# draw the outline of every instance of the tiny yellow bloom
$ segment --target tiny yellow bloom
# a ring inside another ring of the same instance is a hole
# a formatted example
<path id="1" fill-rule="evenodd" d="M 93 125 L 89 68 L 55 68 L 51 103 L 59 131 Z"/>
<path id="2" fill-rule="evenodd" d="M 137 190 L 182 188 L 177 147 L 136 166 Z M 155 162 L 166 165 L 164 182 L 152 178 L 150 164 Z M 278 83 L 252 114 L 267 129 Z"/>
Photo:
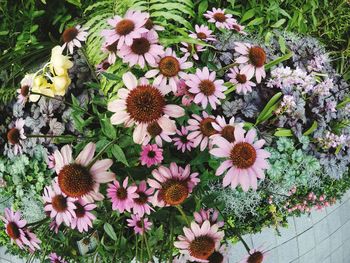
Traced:
<path id="1" fill-rule="evenodd" d="M 33 86 L 31 90 L 33 92 L 42 94 L 47 96 L 54 97 L 54 93 L 52 89 L 51 90 L 52 84 L 48 83 L 45 77 L 41 75 L 35 77 L 33 82 Z M 41 95 L 35 94 L 30 94 L 29 99 L 31 100 L 29 101 L 35 102 L 39 100 L 40 96 Z"/>
<path id="2" fill-rule="evenodd" d="M 68 75 L 69 74 L 64 74 L 66 75 L 57 76 L 53 77 L 52 82 L 52 86 L 54 90 L 55 95 L 64 96 L 71 82 L 71 80 Z"/>
<path id="3" fill-rule="evenodd" d="M 50 63 L 50 68 L 52 73 L 59 76 L 67 74 L 67 70 L 71 68 L 73 66 L 73 62 L 69 60 L 69 57 L 67 56 L 62 55 L 63 49 L 61 46 L 57 46 L 52 49 Z"/>

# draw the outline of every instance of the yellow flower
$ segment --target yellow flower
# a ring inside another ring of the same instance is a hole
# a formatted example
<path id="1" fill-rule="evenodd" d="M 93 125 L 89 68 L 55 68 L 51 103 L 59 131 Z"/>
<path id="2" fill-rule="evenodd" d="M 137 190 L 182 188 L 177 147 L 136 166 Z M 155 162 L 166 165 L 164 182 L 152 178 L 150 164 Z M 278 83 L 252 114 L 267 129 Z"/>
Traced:
<path id="1" fill-rule="evenodd" d="M 32 92 L 39 93 L 47 96 L 54 97 L 55 94 L 51 88 L 52 86 L 52 84 L 48 83 L 45 77 L 41 75 L 34 77 L 33 85 L 31 91 Z M 29 101 L 35 102 L 39 100 L 40 96 L 41 95 L 35 94 L 30 94 L 29 99 L 31 100 Z"/>
<path id="2" fill-rule="evenodd" d="M 50 66 L 51 70 L 54 75 L 61 76 L 67 74 L 67 70 L 71 68 L 73 66 L 73 62 L 70 61 L 68 56 L 66 56 L 62 55 L 63 49 L 61 46 L 57 46 L 53 48 L 51 53 Z"/>
<path id="3" fill-rule="evenodd" d="M 68 75 L 69 74 L 64 74 L 66 75 L 57 76 L 53 77 L 52 82 L 53 82 L 52 84 L 54 91 L 54 93 L 55 95 L 64 96 L 71 82 L 71 80 Z"/>

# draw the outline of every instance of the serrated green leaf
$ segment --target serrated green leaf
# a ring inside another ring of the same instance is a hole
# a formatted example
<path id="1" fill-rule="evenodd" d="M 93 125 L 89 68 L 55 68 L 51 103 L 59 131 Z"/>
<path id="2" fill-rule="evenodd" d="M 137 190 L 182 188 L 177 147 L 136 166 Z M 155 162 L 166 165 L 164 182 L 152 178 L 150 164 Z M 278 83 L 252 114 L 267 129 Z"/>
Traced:
<path id="1" fill-rule="evenodd" d="M 111 239 L 115 241 L 117 240 L 117 236 L 112 226 L 113 225 L 110 225 L 107 221 L 104 225 L 104 229 L 107 234 Z"/>
<path id="2" fill-rule="evenodd" d="M 246 12 L 244 14 L 240 22 L 241 23 L 242 23 L 248 20 L 253 17 L 254 17 L 255 13 L 255 10 L 253 9 L 251 9 Z"/>
<path id="3" fill-rule="evenodd" d="M 117 159 L 117 161 L 121 162 L 127 166 L 129 166 L 129 164 L 124 153 L 124 152 L 120 146 L 116 144 L 115 143 L 112 147 L 112 152 L 113 156 Z"/>

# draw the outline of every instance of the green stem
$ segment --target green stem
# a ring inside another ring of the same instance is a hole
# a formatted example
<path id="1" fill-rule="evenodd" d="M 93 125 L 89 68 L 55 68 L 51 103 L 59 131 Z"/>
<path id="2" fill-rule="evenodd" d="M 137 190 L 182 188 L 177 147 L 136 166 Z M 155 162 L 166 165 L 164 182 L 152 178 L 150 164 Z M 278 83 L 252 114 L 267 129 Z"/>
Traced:
<path id="1" fill-rule="evenodd" d="M 76 138 L 78 136 L 70 135 L 51 135 L 35 134 L 29 134 L 31 135 L 26 135 L 27 138 L 72 138 L 72 137 Z"/>
<path id="2" fill-rule="evenodd" d="M 229 64 L 225 66 L 218 70 L 218 72 L 225 71 L 230 68 L 234 67 L 235 66 L 239 64 L 235 63 L 232 63 L 230 64 Z"/>
<path id="3" fill-rule="evenodd" d="M 238 233 L 237 236 L 239 239 L 243 244 L 248 253 L 249 253 L 250 249 L 248 245 L 244 240 Z"/>
<path id="4" fill-rule="evenodd" d="M 150 248 L 148 242 L 146 235 L 146 233 L 145 233 L 142 235 L 145 241 L 145 243 L 149 259 L 149 261 L 152 261 L 152 256 Z M 142 223 L 144 226 L 143 220 Z"/>
<path id="5" fill-rule="evenodd" d="M 185 213 L 180 205 L 176 205 L 177 208 L 186 222 L 188 226 L 189 224 L 190 226 L 190 223 Z"/>
<path id="6" fill-rule="evenodd" d="M 114 139 L 114 140 L 110 142 L 106 145 L 104 147 L 91 161 L 88 165 L 87 167 L 90 168 L 91 168 L 91 167 L 98 159 L 109 147 L 117 142 L 117 139 Z"/>
<path id="7" fill-rule="evenodd" d="M 35 226 L 35 225 L 43 223 L 49 220 L 49 217 L 45 217 L 44 219 L 31 223 L 30 223 L 26 225 L 27 227 L 31 226 Z"/>
<path id="8" fill-rule="evenodd" d="M 168 262 L 171 263 L 172 261 L 173 244 L 173 234 L 174 230 L 173 219 L 173 213 L 171 213 L 170 216 L 170 245 L 168 258 Z"/>
<path id="9" fill-rule="evenodd" d="M 99 80 L 96 74 L 96 72 L 92 67 L 90 62 L 88 58 L 84 47 L 83 46 L 80 50 L 82 51 L 83 56 L 85 60 L 88 65 L 89 69 L 90 69 L 91 73 L 96 81 L 99 82 Z"/>

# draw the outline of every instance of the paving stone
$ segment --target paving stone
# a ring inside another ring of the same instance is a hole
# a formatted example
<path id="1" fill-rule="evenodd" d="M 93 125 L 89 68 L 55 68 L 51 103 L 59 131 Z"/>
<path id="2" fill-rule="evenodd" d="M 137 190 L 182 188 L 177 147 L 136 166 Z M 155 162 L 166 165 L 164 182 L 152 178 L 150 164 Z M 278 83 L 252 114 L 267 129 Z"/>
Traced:
<path id="1" fill-rule="evenodd" d="M 330 234 L 329 240 L 330 238 L 331 247 L 330 245 L 331 252 L 333 252 L 338 249 L 338 248 L 342 246 L 342 234 L 340 229 L 334 233 L 331 236 Z"/>
<path id="2" fill-rule="evenodd" d="M 298 248 L 297 239 L 295 238 L 291 240 L 278 247 L 279 257 L 279 261 L 277 262 L 285 262 L 287 263 L 292 262 L 292 261 L 297 259 L 298 257 Z"/>
<path id="3" fill-rule="evenodd" d="M 313 249 L 309 251 L 305 254 L 299 257 L 299 262 L 302 263 L 315 263 L 317 262 L 315 257 L 316 255 L 315 249 Z"/>
<path id="4" fill-rule="evenodd" d="M 296 236 L 296 231 L 294 222 L 293 218 L 288 218 L 288 228 L 280 228 L 279 230 L 281 235 L 276 235 L 277 243 L 279 245 L 280 245 L 292 239 Z"/>
<path id="5" fill-rule="evenodd" d="M 270 228 L 266 229 L 265 229 L 260 233 L 253 235 L 252 234 L 253 247 L 255 247 L 256 248 L 261 246 L 267 249 L 272 249 L 277 246 L 276 233 L 274 229 Z"/>
<path id="6" fill-rule="evenodd" d="M 329 236 L 330 232 L 329 231 L 328 222 L 326 218 L 324 218 L 324 219 L 317 222 L 313 227 L 315 235 L 315 238 L 316 244 L 320 243 Z"/>
<path id="7" fill-rule="evenodd" d="M 334 233 L 336 231 L 341 227 L 340 214 L 338 210 L 334 210 L 332 213 L 327 216 L 327 218 L 330 234 Z"/>
<path id="8" fill-rule="evenodd" d="M 320 243 L 316 245 L 315 252 L 316 261 L 318 262 L 322 262 L 324 260 L 329 256 L 331 251 L 330 250 L 330 240 L 331 239 L 327 238 Z"/>
<path id="9" fill-rule="evenodd" d="M 326 209 L 322 209 L 324 210 L 314 210 L 311 215 L 311 217 L 313 224 L 316 224 L 317 223 L 326 217 L 327 217 L 327 214 Z"/>
<path id="10" fill-rule="evenodd" d="M 331 257 L 331 263 L 341 263 L 345 262 L 343 260 L 343 249 L 344 248 L 340 247 L 332 253 L 330 259 Z M 349 263 L 347 262 L 346 262 L 344 263 Z"/>
<path id="11" fill-rule="evenodd" d="M 314 229 L 312 228 L 302 234 L 297 237 L 299 253 L 300 256 L 305 254 L 315 248 L 315 240 Z"/>
<path id="12" fill-rule="evenodd" d="M 312 218 L 307 215 L 303 215 L 299 217 L 294 217 L 295 226 L 296 230 L 296 232 L 298 235 L 305 231 L 313 226 L 313 224 L 311 219 Z"/>

